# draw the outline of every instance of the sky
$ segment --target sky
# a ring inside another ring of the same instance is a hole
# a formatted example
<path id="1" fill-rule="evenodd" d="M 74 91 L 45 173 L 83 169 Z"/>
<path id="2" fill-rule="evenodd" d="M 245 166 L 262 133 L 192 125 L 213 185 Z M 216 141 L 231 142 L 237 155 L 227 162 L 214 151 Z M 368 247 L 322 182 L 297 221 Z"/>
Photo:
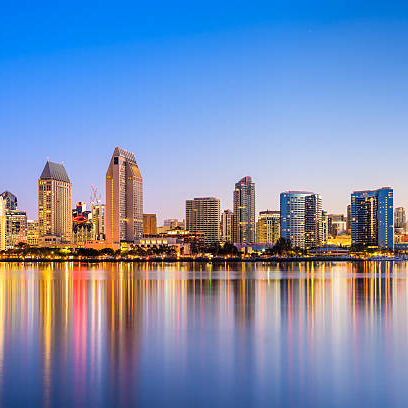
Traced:
<path id="1" fill-rule="evenodd" d="M 0 7 L 0 191 L 9 190 L 18 196 L 20 209 L 27 211 L 30 218 L 37 218 L 37 181 L 47 159 L 64 163 L 73 185 L 73 201 L 90 201 L 91 185 L 97 186 L 103 202 L 105 194 L 105 175 L 114 147 L 119 146 L 134 153 L 144 179 L 144 213 L 158 213 L 159 220 L 184 217 L 184 201 L 193 197 L 214 196 L 221 199 L 221 209 L 231 208 L 234 183 L 245 176 L 251 175 L 256 184 L 256 210 L 279 209 L 279 193 L 286 190 L 307 189 L 321 194 L 324 208 L 330 213 L 345 213 L 352 190 L 394 186 L 394 206 L 408 206 L 407 158 L 408 146 L 408 2 L 348 0 L 314 1 L 211 1 L 133 2 L 26 1 L 2 0 Z"/>

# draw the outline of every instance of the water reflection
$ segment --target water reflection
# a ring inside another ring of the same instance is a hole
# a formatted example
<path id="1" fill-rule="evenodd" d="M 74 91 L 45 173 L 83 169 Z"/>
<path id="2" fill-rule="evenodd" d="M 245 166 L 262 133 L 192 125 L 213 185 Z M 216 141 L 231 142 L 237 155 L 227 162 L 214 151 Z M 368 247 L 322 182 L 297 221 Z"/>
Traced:
<path id="1" fill-rule="evenodd" d="M 2 263 L 0 267 L 0 393 L 2 405 L 75 406 L 109 406 L 184 404 L 225 406 L 272 405 L 334 406 L 353 405 L 407 405 L 408 393 L 404 384 L 407 379 L 408 289 L 407 265 L 387 263 L 316 263 L 211 265 L 207 264 L 103 264 L 97 265 L 53 264 L 27 265 Z"/>

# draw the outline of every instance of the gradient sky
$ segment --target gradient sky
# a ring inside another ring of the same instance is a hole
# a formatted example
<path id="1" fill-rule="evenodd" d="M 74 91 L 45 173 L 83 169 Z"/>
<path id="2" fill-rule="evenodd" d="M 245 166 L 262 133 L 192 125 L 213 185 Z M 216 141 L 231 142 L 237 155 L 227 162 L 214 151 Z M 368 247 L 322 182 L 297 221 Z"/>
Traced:
<path id="1" fill-rule="evenodd" d="M 0 164 L 0 190 L 9 190 L 18 196 L 20 209 L 26 209 L 32 219 L 37 215 L 37 180 L 47 159 L 64 163 L 73 184 L 73 200 L 89 201 L 91 185 L 97 185 L 104 198 L 106 170 L 113 150 L 117 145 L 134 152 L 144 178 L 144 212 L 157 212 L 159 219 L 184 216 L 184 199 L 200 196 L 215 196 L 221 198 L 221 208 L 231 208 L 234 183 L 248 174 L 256 182 L 257 210 L 278 209 L 280 192 L 289 189 L 305 189 L 322 193 L 324 208 L 331 212 L 344 212 L 352 190 L 392 185 L 395 190 L 395 205 L 408 206 L 407 158 L 408 154 L 408 2 L 343 0 L 317 1 L 272 1 L 134 2 L 24 1 L 2 0 L 0 7 L 0 137 L 2 149 Z"/>

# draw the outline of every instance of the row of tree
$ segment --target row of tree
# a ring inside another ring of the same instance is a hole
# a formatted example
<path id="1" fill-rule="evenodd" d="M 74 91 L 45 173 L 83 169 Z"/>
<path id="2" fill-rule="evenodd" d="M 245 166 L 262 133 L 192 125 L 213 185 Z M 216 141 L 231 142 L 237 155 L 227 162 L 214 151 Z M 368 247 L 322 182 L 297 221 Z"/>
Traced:
<path id="1" fill-rule="evenodd" d="M 56 257 L 66 257 L 70 256 L 91 258 L 106 257 L 117 257 L 138 256 L 142 257 L 153 256 L 168 256 L 170 257 L 178 255 L 174 247 L 164 245 L 157 247 L 145 248 L 137 246 L 128 250 L 114 250 L 111 248 L 104 248 L 100 250 L 89 248 L 78 248 L 74 249 L 39 247 L 35 247 L 22 243 L 16 248 L 1 252 L 2 256 L 17 257 L 33 257 L 37 258 Z M 190 243 L 190 250 L 192 255 L 209 254 L 216 256 L 239 256 L 239 252 L 236 246 L 230 243 L 207 245 L 195 242 Z M 285 257 L 306 255 L 308 252 L 297 247 L 292 247 L 290 240 L 280 237 L 276 244 L 272 247 L 267 249 L 263 254 L 273 256 L 280 256 Z M 351 252 L 357 253 L 362 252 L 370 252 L 370 250 L 361 245 L 351 246 Z M 378 252 L 378 249 L 372 249 L 371 252 Z"/>

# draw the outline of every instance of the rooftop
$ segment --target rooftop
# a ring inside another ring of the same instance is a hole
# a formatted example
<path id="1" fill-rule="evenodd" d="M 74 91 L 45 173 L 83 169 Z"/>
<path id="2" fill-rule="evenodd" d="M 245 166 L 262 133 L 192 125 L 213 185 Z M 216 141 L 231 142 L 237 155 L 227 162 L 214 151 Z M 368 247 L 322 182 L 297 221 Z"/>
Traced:
<path id="1" fill-rule="evenodd" d="M 119 156 L 123 157 L 128 160 L 135 163 L 136 165 L 136 160 L 134 154 L 128 151 L 117 146 L 114 151 L 113 156 Z"/>
<path id="2" fill-rule="evenodd" d="M 381 188 L 370 190 L 359 190 L 353 191 L 353 194 L 358 193 L 368 193 L 377 192 L 383 190 L 392 190 L 392 187 L 381 187 Z"/>
<path id="3" fill-rule="evenodd" d="M 44 180 L 45 179 L 51 179 L 65 182 L 70 183 L 70 180 L 65 169 L 64 165 L 48 161 L 47 162 L 41 174 L 40 179 Z"/>

